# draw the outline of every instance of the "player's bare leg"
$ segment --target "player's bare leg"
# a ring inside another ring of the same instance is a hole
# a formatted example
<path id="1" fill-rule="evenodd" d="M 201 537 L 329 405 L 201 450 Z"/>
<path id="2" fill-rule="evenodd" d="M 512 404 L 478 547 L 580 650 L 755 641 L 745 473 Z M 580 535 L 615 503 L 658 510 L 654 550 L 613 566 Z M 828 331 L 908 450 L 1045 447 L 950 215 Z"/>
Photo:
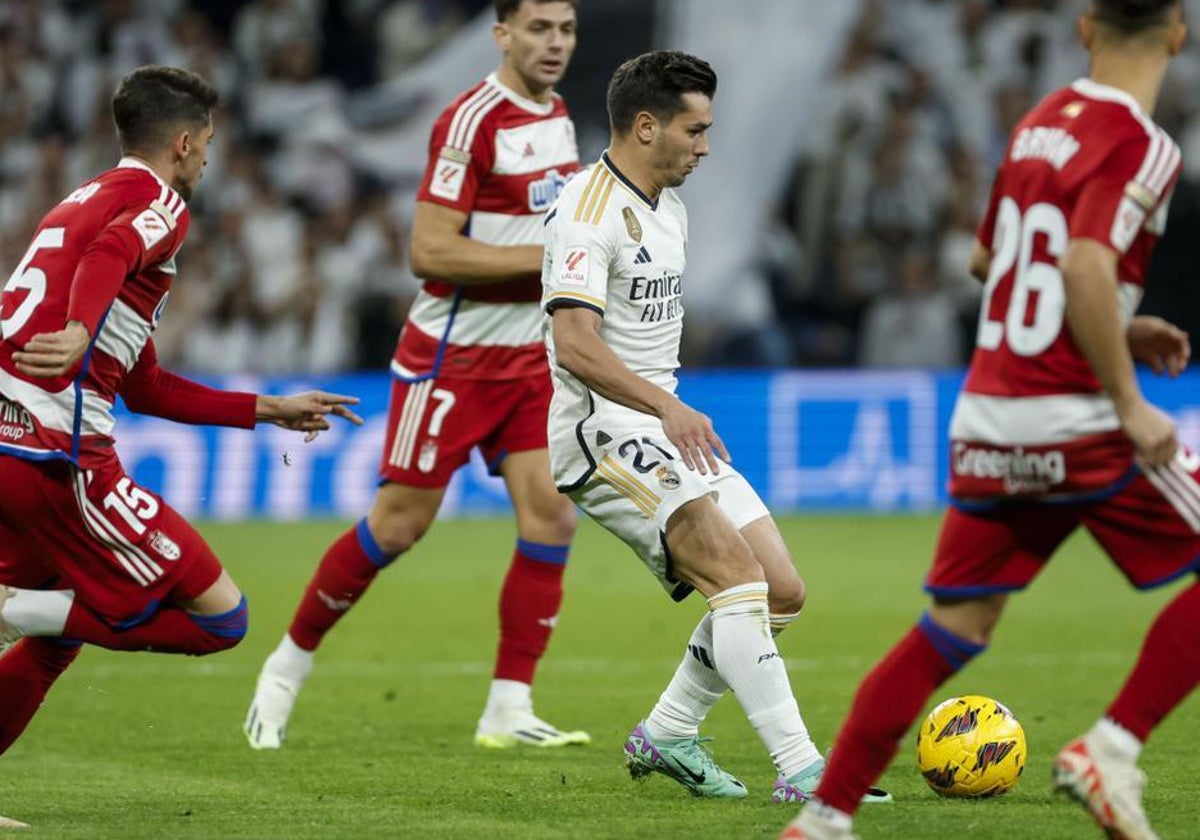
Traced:
<path id="1" fill-rule="evenodd" d="M 13 819 L 1 816 L 0 817 L 0 829 L 26 829 L 31 828 L 29 824 Z"/>
<path id="2" fill-rule="evenodd" d="M 253 749 L 280 749 L 296 699 L 313 666 L 314 653 L 324 636 L 362 596 L 380 570 L 414 545 L 424 535 L 439 509 L 445 489 L 422 489 L 387 483 L 378 489 L 369 515 L 346 533 L 328 549 L 305 592 L 289 630 L 263 664 L 243 728 Z"/>
<path id="3" fill-rule="evenodd" d="M 13 589 L 7 586 L 0 585 L 0 651 L 2 651 L 20 638 L 20 632 L 14 628 L 4 620 L 3 615 L 4 605 L 15 594 Z"/>
<path id="4" fill-rule="evenodd" d="M 791 692 L 787 675 L 769 628 L 768 585 L 765 571 L 750 543 L 709 496 L 685 504 L 668 522 L 667 539 L 677 575 L 692 584 L 709 599 L 711 638 L 710 665 L 725 685 L 730 686 L 785 779 L 821 762 L 821 756 L 809 736 Z M 668 774 L 700 795 L 737 796 L 732 787 L 710 793 L 698 789 L 679 773 L 670 773 L 673 757 L 665 755 L 664 743 L 676 744 L 676 740 L 658 736 L 652 723 L 647 732 L 651 751 L 627 741 L 626 754 L 632 770 L 639 765 Z M 793 568 L 790 603 L 779 605 L 797 613 L 803 594 Z M 762 550 L 769 551 L 770 535 L 759 528 L 750 533 Z M 700 786 L 714 767 L 685 768 L 694 770 L 688 776 Z M 782 562 L 771 561 L 773 576 L 781 578 L 781 590 L 787 592 L 788 575 L 782 573 Z"/>
<path id="5" fill-rule="evenodd" d="M 590 736 L 584 731 L 565 731 L 539 718 L 533 711 L 531 687 L 536 667 L 553 633 L 562 597 L 562 580 L 570 543 L 576 530 L 577 519 L 573 503 L 558 492 L 553 483 L 546 449 L 516 452 L 507 456 L 501 466 L 517 520 L 518 543 L 500 595 L 500 636 L 495 667 L 487 701 L 476 730 L 475 743 L 482 747 L 505 748 L 519 745 L 557 747 L 590 743 Z"/>

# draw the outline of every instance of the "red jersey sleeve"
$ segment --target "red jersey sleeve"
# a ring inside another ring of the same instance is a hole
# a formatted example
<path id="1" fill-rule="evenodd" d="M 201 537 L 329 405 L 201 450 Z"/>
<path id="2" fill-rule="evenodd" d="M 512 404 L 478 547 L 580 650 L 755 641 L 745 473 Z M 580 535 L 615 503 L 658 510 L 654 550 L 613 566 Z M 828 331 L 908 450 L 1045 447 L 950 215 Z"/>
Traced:
<path id="1" fill-rule="evenodd" d="M 480 107 L 477 95 L 467 97 L 444 111 L 435 124 L 430 137 L 427 166 L 417 197 L 417 201 L 430 201 L 464 213 L 472 212 L 480 185 L 493 167 L 495 155 L 491 131 L 484 125 L 485 119 L 473 115 Z"/>
<path id="2" fill-rule="evenodd" d="M 1159 130 L 1153 135 L 1143 134 L 1123 140 L 1115 146 L 1082 187 L 1070 220 L 1070 238 L 1089 238 L 1106 245 L 1122 255 L 1126 253 L 1148 218 L 1161 203 L 1178 176 L 1180 159 L 1178 147 Z"/>
<path id="3" fill-rule="evenodd" d="M 250 429 L 255 426 L 257 397 L 252 393 L 222 391 L 205 386 L 162 368 L 158 365 L 156 349 L 152 341 L 147 342 L 136 363 L 121 385 L 120 393 L 129 409 L 136 413 L 152 415 L 178 422 L 196 425 L 218 425 Z"/>
<path id="4" fill-rule="evenodd" d="M 144 268 L 164 261 L 173 255 L 185 238 L 189 221 L 186 209 L 181 206 L 177 215 L 159 200 L 151 202 L 138 202 L 126 209 L 105 226 L 84 250 L 72 279 L 68 305 L 67 321 L 80 321 L 94 336 L 100 320 L 116 298 L 125 279 Z"/>

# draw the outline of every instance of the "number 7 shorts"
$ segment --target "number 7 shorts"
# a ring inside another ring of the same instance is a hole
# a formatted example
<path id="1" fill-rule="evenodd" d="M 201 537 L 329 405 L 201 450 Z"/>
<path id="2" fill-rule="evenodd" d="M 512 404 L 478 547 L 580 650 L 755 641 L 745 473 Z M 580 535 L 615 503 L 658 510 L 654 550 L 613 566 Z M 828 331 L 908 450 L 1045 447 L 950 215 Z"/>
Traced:
<path id="1" fill-rule="evenodd" d="M 612 444 L 601 453 L 589 478 L 569 495 L 588 515 L 631 547 L 675 601 L 683 600 L 693 588 L 676 576 L 665 538 L 666 526 L 671 516 L 685 504 L 711 494 L 720 510 L 738 530 L 769 514 L 768 509 L 744 477 L 729 464 L 720 461 L 720 473 L 703 475 L 686 467 L 674 445 L 660 431 L 630 433 L 616 436 Z"/>
<path id="2" fill-rule="evenodd" d="M 134 483 L 115 458 L 103 467 L 83 471 L 61 460 L 37 462 L 0 454 L 0 583 L 23 588 L 75 590 L 76 599 L 116 629 L 135 625 L 148 618 L 160 604 L 176 603 L 197 597 L 217 580 L 223 568 L 207 544 L 188 522 L 156 494 Z"/>

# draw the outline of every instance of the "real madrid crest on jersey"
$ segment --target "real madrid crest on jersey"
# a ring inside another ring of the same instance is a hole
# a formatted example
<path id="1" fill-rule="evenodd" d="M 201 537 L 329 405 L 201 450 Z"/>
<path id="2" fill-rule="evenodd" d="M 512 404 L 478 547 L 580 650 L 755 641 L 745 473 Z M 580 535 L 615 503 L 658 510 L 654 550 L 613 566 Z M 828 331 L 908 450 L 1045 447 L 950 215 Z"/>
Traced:
<path id="1" fill-rule="evenodd" d="M 417 465 L 419 470 L 424 473 L 430 473 L 435 465 L 437 454 L 437 444 L 432 440 L 427 440 L 422 446 L 419 453 Z"/>
<path id="2" fill-rule="evenodd" d="M 627 230 L 631 238 L 636 242 L 640 243 L 643 235 L 643 231 L 639 221 L 635 213 L 631 207 L 625 206 L 622 210 L 622 215 L 626 225 Z"/>
<path id="3" fill-rule="evenodd" d="M 672 490 L 677 489 L 680 485 L 680 479 L 677 473 L 671 468 L 665 465 L 658 467 L 655 474 L 661 487 L 667 490 Z"/>

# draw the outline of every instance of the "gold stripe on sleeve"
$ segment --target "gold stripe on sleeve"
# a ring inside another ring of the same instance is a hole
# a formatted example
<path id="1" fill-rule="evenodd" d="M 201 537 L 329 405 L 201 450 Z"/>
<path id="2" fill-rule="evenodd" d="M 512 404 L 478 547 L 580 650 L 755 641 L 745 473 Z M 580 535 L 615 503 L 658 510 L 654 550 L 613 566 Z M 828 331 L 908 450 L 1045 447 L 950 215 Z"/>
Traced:
<path id="1" fill-rule="evenodd" d="M 582 220 L 584 216 L 584 207 L 601 173 L 607 174 L 606 170 L 600 166 L 596 166 L 591 174 L 579 200 L 574 218 L 577 222 Z"/>

